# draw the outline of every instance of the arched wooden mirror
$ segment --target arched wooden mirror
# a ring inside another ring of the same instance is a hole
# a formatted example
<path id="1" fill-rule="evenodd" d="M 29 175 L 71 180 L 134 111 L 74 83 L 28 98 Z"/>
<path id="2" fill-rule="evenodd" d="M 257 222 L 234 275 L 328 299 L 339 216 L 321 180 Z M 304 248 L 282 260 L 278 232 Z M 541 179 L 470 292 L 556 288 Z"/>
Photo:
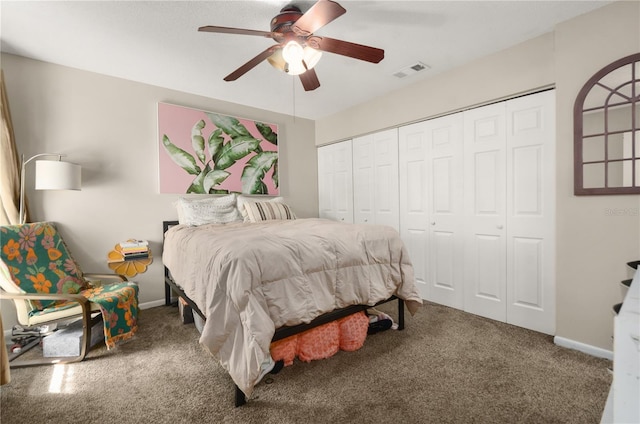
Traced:
<path id="1" fill-rule="evenodd" d="M 640 194 L 640 52 L 626 57 L 609 64 L 588 80 L 578 95 L 574 107 L 574 195 L 624 194 Z"/>

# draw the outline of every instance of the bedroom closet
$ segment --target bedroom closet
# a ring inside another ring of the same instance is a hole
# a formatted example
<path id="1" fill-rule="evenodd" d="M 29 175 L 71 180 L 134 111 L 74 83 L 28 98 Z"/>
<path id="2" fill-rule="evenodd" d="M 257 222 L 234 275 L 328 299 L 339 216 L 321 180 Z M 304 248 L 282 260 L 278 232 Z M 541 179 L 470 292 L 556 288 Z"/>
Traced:
<path id="1" fill-rule="evenodd" d="M 358 137 L 353 139 L 353 185 L 354 223 L 371 223 L 391 226 L 399 231 L 398 161 L 398 129 L 392 129 Z"/>
<path id="2" fill-rule="evenodd" d="M 387 209 L 398 208 L 399 231 L 413 261 L 418 285 L 424 299 L 476 314 L 549 334 L 555 331 L 555 91 L 549 90 L 357 138 L 318 149 L 319 173 L 320 217 L 336 219 L 338 209 L 349 210 L 348 190 L 353 191 L 352 204 L 358 199 L 379 197 L 392 200 Z M 393 139 L 393 133 L 397 138 L 397 154 L 386 152 L 395 162 L 374 167 L 361 165 L 376 153 L 374 139 Z M 345 152 L 352 142 L 352 183 L 348 182 L 347 165 L 337 171 L 335 151 L 343 148 L 341 161 L 349 155 Z M 356 211 L 368 202 L 359 201 Z M 338 201 L 334 193 L 344 193 Z M 397 171 L 397 180 L 389 173 Z M 370 184 L 361 183 L 366 176 Z M 353 216 L 366 216 L 355 211 Z"/>

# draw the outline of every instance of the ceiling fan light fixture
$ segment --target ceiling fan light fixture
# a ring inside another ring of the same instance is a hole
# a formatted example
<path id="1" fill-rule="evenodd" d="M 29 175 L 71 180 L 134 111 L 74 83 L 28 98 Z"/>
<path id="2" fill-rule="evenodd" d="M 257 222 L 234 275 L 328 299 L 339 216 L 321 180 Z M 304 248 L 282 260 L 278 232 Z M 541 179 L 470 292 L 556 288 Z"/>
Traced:
<path id="1" fill-rule="evenodd" d="M 291 40 L 283 47 L 282 51 L 282 55 L 285 61 L 290 64 L 296 63 L 300 63 L 304 58 L 304 50 L 302 46 L 298 42 Z"/>
<path id="2" fill-rule="evenodd" d="M 313 48 L 308 46 L 304 47 L 304 61 L 307 66 L 307 69 L 311 69 L 315 67 L 315 66 L 319 61 L 322 56 L 322 51 Z"/>
<path id="3" fill-rule="evenodd" d="M 273 67 L 290 75 L 299 75 L 312 68 L 318 63 L 322 55 L 322 52 L 307 46 L 303 50 L 303 59 L 296 62 L 289 62 L 284 59 L 284 49 L 280 48 L 274 51 L 272 55 L 267 58 L 267 60 Z"/>

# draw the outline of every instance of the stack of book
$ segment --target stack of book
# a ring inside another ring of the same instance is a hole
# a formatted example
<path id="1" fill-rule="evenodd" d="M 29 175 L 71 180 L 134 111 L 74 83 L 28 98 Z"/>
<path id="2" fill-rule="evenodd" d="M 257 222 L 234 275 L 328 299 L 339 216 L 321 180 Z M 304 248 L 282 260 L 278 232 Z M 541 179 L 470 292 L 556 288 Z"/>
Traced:
<path id="1" fill-rule="evenodd" d="M 124 260 L 149 258 L 150 254 L 148 243 L 148 241 L 144 240 L 127 240 L 127 241 L 119 243 L 119 249 L 123 256 Z"/>

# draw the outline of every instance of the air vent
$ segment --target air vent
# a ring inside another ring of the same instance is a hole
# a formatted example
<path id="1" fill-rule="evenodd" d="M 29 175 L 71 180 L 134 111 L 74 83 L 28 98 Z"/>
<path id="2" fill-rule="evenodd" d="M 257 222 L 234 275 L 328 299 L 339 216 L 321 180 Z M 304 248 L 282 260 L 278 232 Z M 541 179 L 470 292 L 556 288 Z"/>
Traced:
<path id="1" fill-rule="evenodd" d="M 414 64 L 406 67 L 394 73 L 393 75 L 398 78 L 402 78 L 410 76 L 422 71 L 426 70 L 431 68 L 429 66 L 421 62 L 417 62 Z"/>

